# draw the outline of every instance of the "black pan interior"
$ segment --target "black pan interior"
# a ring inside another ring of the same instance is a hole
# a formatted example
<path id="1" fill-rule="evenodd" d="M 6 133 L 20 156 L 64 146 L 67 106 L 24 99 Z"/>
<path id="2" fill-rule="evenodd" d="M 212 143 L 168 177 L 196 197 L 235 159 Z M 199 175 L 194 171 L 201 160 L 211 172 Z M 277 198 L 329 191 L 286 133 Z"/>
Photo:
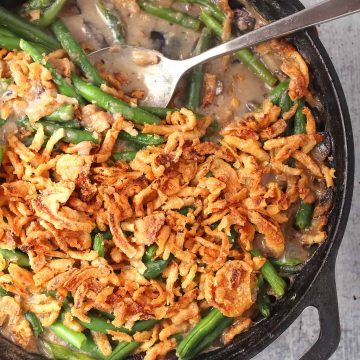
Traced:
<path id="1" fill-rule="evenodd" d="M 289 37 L 288 41 L 295 45 L 309 64 L 312 77 L 312 88 L 314 93 L 320 100 L 323 106 L 319 116 L 322 128 L 330 133 L 332 140 L 332 147 L 333 165 L 336 169 L 336 184 L 334 208 L 330 215 L 328 227 L 329 239 L 317 249 L 314 255 L 297 278 L 287 295 L 275 305 L 272 316 L 268 319 L 256 323 L 250 330 L 236 338 L 230 345 L 207 354 L 203 354 L 199 359 L 209 360 L 234 359 L 250 359 L 271 343 L 295 320 L 307 301 L 306 296 L 318 277 L 322 276 L 322 270 L 325 263 L 329 261 L 335 260 L 346 224 L 351 202 L 354 171 L 354 152 L 351 125 L 345 98 L 335 71 L 327 54 L 319 40 L 315 28 Z M 300 2 L 296 0 L 249 0 L 268 20 L 274 20 L 288 15 L 303 8 Z M 39 360 L 44 358 L 40 356 L 28 354 L 4 338 L 0 337 L 0 358 L 4 360 Z M 236 4 L 237 0 L 232 0 L 232 5 Z M 7 1 L 11 6 L 15 1 Z"/>

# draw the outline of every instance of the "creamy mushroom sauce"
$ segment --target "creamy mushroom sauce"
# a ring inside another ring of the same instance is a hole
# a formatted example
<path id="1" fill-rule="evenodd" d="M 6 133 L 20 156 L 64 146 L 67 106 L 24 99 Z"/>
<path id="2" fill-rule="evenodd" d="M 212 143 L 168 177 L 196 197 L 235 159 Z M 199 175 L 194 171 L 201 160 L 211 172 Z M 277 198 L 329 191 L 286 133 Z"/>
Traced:
<path id="1" fill-rule="evenodd" d="M 200 110 L 202 112 L 214 116 L 219 122 L 223 126 L 233 120 L 234 116 L 240 115 L 253 106 L 261 103 L 269 90 L 266 85 L 237 60 L 230 60 L 230 56 L 210 62 L 206 67 L 206 71 L 217 76 L 217 95 L 213 104 Z M 199 33 L 168 22 L 143 12 L 131 11 L 131 7 L 128 2 L 121 0 L 115 0 L 107 3 L 113 6 L 113 12 L 118 14 L 126 28 L 126 44 L 159 50 L 171 59 L 185 59 L 190 57 L 198 39 Z M 113 45 L 113 39 L 111 33 L 101 17 L 94 2 L 85 0 L 77 0 L 76 5 L 70 6 L 63 12 L 63 19 L 78 41 L 85 43 L 94 50 Z M 173 101 L 174 106 L 181 106 L 185 94 L 186 82 L 182 82 Z M 180 10 L 191 12 L 192 7 L 186 4 L 176 3 L 176 8 Z M 155 3 L 165 6 L 171 5 L 174 1 L 160 0 Z M 124 90 L 136 90 L 130 85 Z M 260 19 L 259 25 L 264 22 Z"/>

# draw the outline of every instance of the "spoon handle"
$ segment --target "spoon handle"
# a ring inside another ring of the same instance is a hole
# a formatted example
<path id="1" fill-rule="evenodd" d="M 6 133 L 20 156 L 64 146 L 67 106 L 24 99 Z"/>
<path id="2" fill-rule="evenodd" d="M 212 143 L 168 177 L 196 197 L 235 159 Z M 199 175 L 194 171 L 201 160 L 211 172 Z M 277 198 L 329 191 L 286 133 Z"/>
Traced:
<path id="1" fill-rule="evenodd" d="M 184 61 L 184 66 L 188 70 L 197 65 L 207 62 L 212 59 L 234 52 L 243 48 L 249 47 L 274 38 L 285 36 L 305 28 L 316 25 L 349 15 L 360 11 L 360 0 L 327 0 L 323 2 L 266 25 L 244 35 L 222 44 L 207 51 L 197 56 Z"/>

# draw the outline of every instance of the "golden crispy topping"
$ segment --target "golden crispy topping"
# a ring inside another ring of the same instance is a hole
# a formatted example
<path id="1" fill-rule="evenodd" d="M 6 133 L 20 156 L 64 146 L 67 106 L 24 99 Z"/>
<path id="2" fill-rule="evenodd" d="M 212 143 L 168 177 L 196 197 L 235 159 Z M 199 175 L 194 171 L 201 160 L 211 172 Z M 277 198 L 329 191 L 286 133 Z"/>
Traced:
<path id="1" fill-rule="evenodd" d="M 226 262 L 224 266 L 214 275 L 208 275 L 205 282 L 205 297 L 209 305 L 216 307 L 226 316 L 231 317 L 236 317 L 241 315 L 253 305 L 256 299 L 256 277 L 251 265 L 243 261 L 236 260 Z"/>
<path id="2" fill-rule="evenodd" d="M 0 171 L 0 248 L 21 250 L 29 256 L 29 269 L 0 257 L 0 284 L 3 289 L 16 294 L 14 298 L 6 297 L 0 298 L 0 324 L 9 321 L 6 313 L 11 313 L 10 330 L 18 344 L 31 348 L 33 335 L 28 323 L 23 317 L 24 311 L 32 311 L 46 328 L 58 319 L 63 301 L 70 292 L 74 300 L 63 316 L 65 325 L 76 331 L 84 330 L 79 321 L 89 322 L 89 311 L 103 311 L 114 315 L 113 325 L 131 328 L 137 320 L 159 319 L 152 330 L 138 332 L 131 336 L 119 331 L 110 331 L 106 334 L 92 332 L 95 343 L 105 356 L 111 353 L 109 338 L 118 341 L 138 341 L 141 345 L 138 351 L 146 351 L 145 360 L 160 358 L 177 345 L 173 334 L 188 332 L 199 320 L 203 311 L 211 306 L 218 309 L 226 316 L 238 318 L 223 337 L 227 343 L 252 324 L 247 311 L 254 306 L 257 293 L 256 276 L 266 258 L 258 257 L 252 260 L 249 252 L 261 239 L 264 255 L 278 258 L 283 256 L 286 243 L 285 224 L 300 200 L 308 203 L 317 201 L 318 191 L 334 186 L 334 170 L 319 162 L 312 156 L 314 147 L 325 137 L 317 133 L 315 120 L 310 109 L 305 106 L 306 134 L 285 136 L 284 132 L 297 110 L 296 103 L 286 113 L 266 99 L 262 107 L 237 119 L 221 131 L 222 139 L 216 143 L 201 140 L 213 120 L 208 116 L 198 118 L 194 112 L 184 108 L 170 113 L 158 124 L 135 125 L 119 115 L 113 115 L 93 105 L 79 105 L 77 101 L 58 94 L 49 72 L 21 52 L 0 52 L 0 76 L 12 77 L 9 94 L 1 100 L 1 117 L 27 115 L 32 124 L 64 104 L 73 104 L 80 123 L 100 139 L 99 145 L 86 141 L 75 144 L 64 143 L 65 129 L 59 128 L 50 137 L 43 125 L 37 126 L 30 147 L 21 142 L 31 131 L 8 135 L 5 142 L 3 161 Z M 282 70 L 290 77 L 289 94 L 293 100 L 310 96 L 308 89 L 309 77 L 306 63 L 294 49 L 282 42 L 274 41 L 269 46 L 282 52 Z M 133 135 L 152 133 L 155 138 L 165 137 L 163 145 L 143 147 L 129 163 L 111 160 L 113 153 L 125 146 L 119 138 L 120 131 Z M 324 230 L 330 205 L 316 203 L 313 220 L 309 229 L 299 235 L 301 242 L 308 245 L 324 241 L 327 235 Z M 108 74 L 100 64 L 100 70 L 108 82 L 103 89 L 131 104 L 137 101 L 122 92 L 121 88 L 126 80 L 121 74 Z M 67 78 L 73 66 L 62 50 L 49 54 L 49 61 Z M 143 259 L 150 245 L 156 245 L 152 259 L 166 265 L 162 273 L 149 276 L 151 269 Z M 213 103 L 217 77 L 207 74 L 205 78 L 204 107 Z M 112 233 L 104 241 L 104 256 L 92 247 L 95 232 L 108 230 Z M 123 1 L 117 6 L 126 7 L 129 12 L 138 11 L 136 3 Z M 230 11 L 223 36 L 228 34 Z M 46 295 L 48 291 L 55 291 L 56 298 Z M 135 92 L 137 99 L 142 93 Z"/>

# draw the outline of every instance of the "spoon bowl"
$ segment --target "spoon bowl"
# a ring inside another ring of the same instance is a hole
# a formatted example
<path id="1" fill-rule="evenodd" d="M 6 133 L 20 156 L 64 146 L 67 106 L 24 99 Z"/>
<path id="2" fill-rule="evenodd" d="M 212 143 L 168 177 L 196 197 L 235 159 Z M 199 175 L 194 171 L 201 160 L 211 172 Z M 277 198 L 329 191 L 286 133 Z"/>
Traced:
<path id="1" fill-rule="evenodd" d="M 135 47 L 126 45 L 118 45 L 113 47 L 108 47 L 91 53 L 89 57 L 92 63 L 102 63 L 108 71 L 118 75 L 124 84 L 124 91 L 129 92 L 136 90 L 144 91 L 144 98 L 139 102 L 143 106 L 151 106 L 166 107 L 174 93 L 177 84 L 184 72 L 179 70 L 181 61 L 173 60 L 167 58 L 159 52 L 139 47 Z"/>

